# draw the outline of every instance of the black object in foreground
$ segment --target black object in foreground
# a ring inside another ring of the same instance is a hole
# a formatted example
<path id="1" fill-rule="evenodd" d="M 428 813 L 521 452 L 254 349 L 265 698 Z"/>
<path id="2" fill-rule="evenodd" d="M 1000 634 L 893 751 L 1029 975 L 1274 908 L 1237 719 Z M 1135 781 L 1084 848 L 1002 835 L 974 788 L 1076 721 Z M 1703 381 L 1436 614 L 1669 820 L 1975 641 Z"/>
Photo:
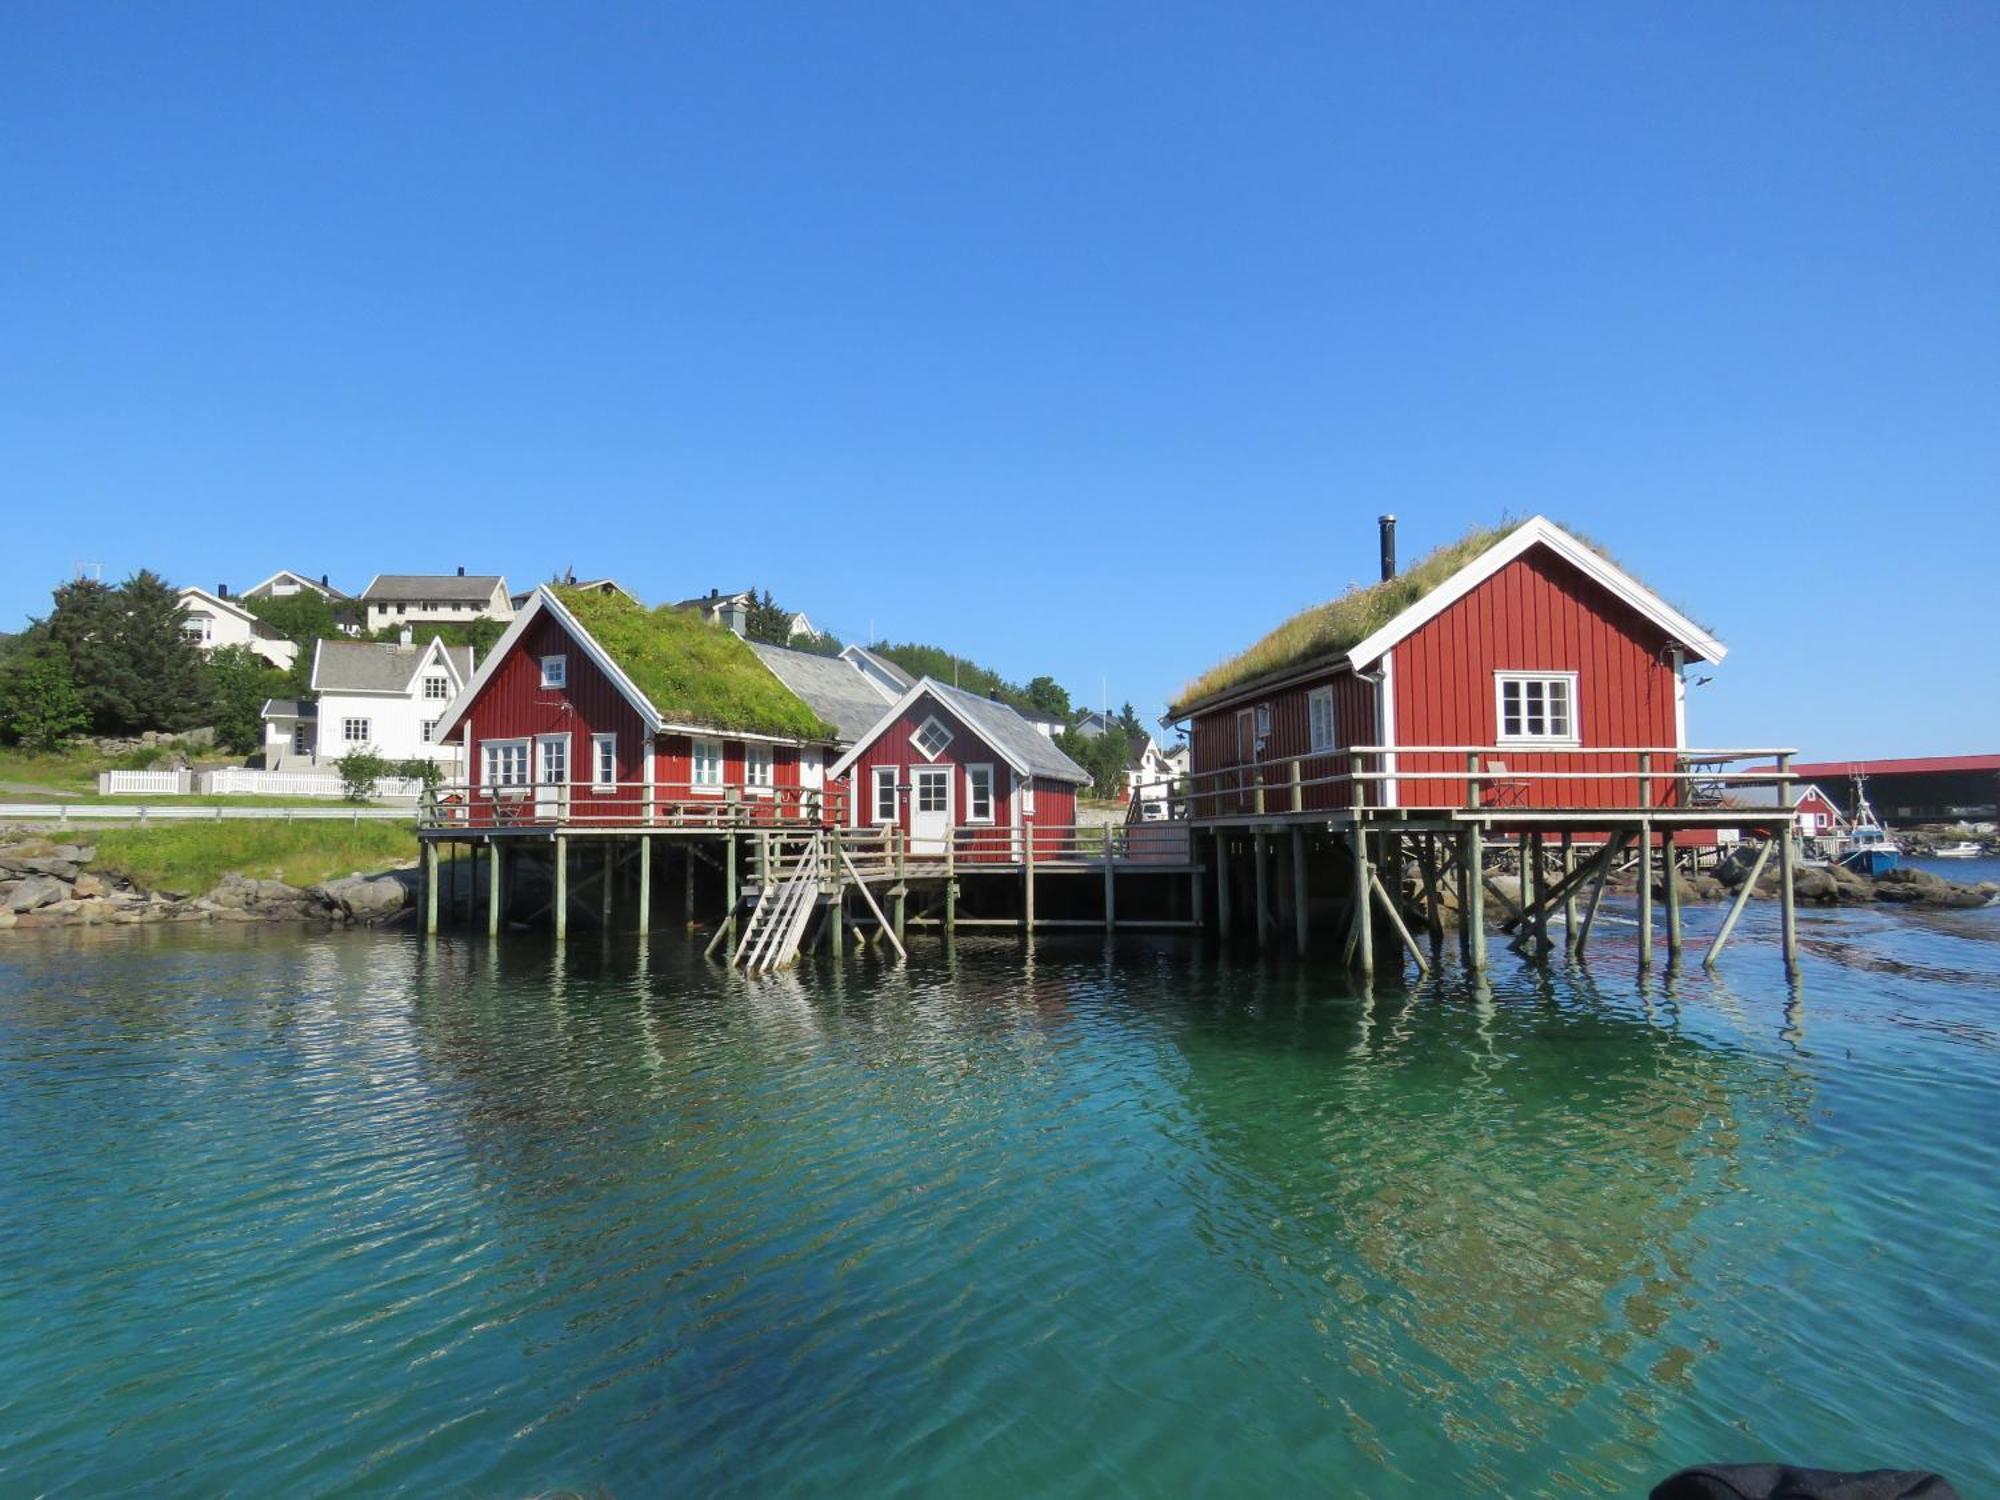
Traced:
<path id="1" fill-rule="evenodd" d="M 1649 1500 L 1960 1500 L 1954 1488 L 1943 1477 L 1926 1472 L 1882 1469 L 1848 1473 L 1773 1464 L 1701 1465 L 1680 1471 L 1653 1488 Z"/>

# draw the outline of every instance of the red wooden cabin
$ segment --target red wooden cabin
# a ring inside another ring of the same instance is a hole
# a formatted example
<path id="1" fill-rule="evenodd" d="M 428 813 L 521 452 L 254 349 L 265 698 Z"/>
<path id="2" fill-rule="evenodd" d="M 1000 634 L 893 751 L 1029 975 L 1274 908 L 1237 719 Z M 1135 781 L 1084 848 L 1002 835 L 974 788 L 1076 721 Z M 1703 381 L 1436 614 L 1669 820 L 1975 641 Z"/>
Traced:
<path id="1" fill-rule="evenodd" d="M 851 827 L 899 827 L 907 837 L 909 854 L 918 857 L 942 856 L 951 840 L 957 858 L 973 862 L 1013 863 L 1023 859 L 1029 838 L 1039 859 L 1073 853 L 1076 794 L 1092 778 L 1010 706 L 924 678 L 916 683 L 828 769 L 829 780 L 838 786 Z"/>
<path id="2" fill-rule="evenodd" d="M 452 816 L 467 830 L 564 825 L 723 826 L 740 823 L 822 823 L 839 813 L 826 791 L 824 767 L 836 744 L 829 725 L 807 735 L 749 722 L 691 722 L 668 704 L 657 703 L 551 590 L 537 589 L 439 725 L 440 739 L 457 738 L 464 744 L 468 784 L 444 789 L 444 797 L 461 799 Z M 748 670 L 765 671 L 739 642 Z M 800 719 L 816 722 L 800 704 Z"/>
<path id="3" fill-rule="evenodd" d="M 1362 639 L 1343 639 L 1329 617 L 1328 644 L 1283 668 L 1227 681 L 1175 706 L 1168 717 L 1188 722 L 1191 745 L 1191 817 L 1207 821 L 1354 808 L 1464 808 L 1471 800 L 1467 771 L 1476 770 L 1482 804 L 1540 809 L 1666 807 L 1684 800 L 1676 751 L 1686 748 L 1683 670 L 1691 662 L 1720 662 L 1726 650 L 1720 642 L 1596 550 L 1539 516 L 1468 552 L 1454 569 L 1430 560 L 1374 586 L 1380 603 L 1407 600 Z M 1372 618 L 1352 597 L 1322 610 L 1348 609 L 1342 618 Z M 1656 771 L 1641 794 L 1641 769 Z"/>

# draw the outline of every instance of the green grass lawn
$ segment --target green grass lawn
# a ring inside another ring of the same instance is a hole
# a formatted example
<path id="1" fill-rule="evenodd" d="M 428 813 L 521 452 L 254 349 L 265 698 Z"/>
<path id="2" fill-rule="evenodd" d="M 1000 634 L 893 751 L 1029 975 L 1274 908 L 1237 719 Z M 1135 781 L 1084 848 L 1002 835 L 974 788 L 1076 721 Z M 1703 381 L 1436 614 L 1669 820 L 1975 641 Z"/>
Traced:
<path id="1" fill-rule="evenodd" d="M 300 887 L 358 872 L 371 873 L 415 864 L 418 852 L 413 823 L 382 820 L 357 823 L 337 821 L 257 821 L 199 822 L 105 828 L 72 834 L 97 846 L 92 868 L 126 875 L 143 888 L 201 895 L 214 888 L 225 874 L 279 880 Z"/>
<path id="2" fill-rule="evenodd" d="M 14 748 L 0 747 L 0 783 L 24 783 L 46 788 L 53 792 L 94 792 L 97 772 L 112 767 L 109 760 L 88 747 L 72 747 L 59 752 L 36 753 Z M 11 794 L 0 793 L 0 801 Z"/>

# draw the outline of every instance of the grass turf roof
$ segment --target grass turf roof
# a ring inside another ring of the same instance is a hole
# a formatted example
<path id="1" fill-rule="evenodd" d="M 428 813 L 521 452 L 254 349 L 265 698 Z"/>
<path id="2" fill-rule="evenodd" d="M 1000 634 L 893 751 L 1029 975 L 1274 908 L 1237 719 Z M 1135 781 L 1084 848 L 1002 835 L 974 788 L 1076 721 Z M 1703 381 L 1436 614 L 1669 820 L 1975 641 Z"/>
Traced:
<path id="1" fill-rule="evenodd" d="M 1302 610 L 1246 649 L 1184 685 L 1174 704 L 1176 713 L 1269 674 L 1346 653 L 1451 578 L 1456 572 L 1526 524 L 1512 521 L 1490 528 L 1479 528 L 1429 553 L 1391 579 L 1353 588 L 1336 599 Z M 1556 523 L 1565 533 L 1629 574 L 1603 546 L 1572 528 Z"/>
<path id="2" fill-rule="evenodd" d="M 835 732 L 770 672 L 742 638 L 694 613 L 665 606 L 650 610 L 622 595 L 557 587 L 551 591 L 669 722 L 814 740 L 832 740 Z"/>

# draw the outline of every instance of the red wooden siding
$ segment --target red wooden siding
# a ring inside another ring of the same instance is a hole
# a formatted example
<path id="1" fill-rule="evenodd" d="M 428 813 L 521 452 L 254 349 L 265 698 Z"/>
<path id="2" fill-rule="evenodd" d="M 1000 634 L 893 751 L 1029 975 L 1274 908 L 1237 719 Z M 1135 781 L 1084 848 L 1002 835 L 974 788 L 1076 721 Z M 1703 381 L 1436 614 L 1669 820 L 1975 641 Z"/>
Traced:
<path id="1" fill-rule="evenodd" d="M 954 767 L 952 824 L 964 824 L 969 792 L 963 768 L 969 764 L 984 764 L 993 767 L 995 829 L 1011 827 L 1013 803 L 1009 765 L 968 724 L 927 694 L 916 701 L 864 749 L 842 778 L 844 797 L 852 799 L 845 821 L 852 826 L 874 826 L 873 780 L 876 767 L 896 767 L 899 772 L 898 824 L 906 833 L 910 825 L 909 770 L 925 765 L 948 765 Z M 910 738 L 926 719 L 934 716 L 951 731 L 952 739 L 935 761 L 927 760 Z M 1038 805 L 1037 821 L 1043 821 Z"/>
<path id="2" fill-rule="evenodd" d="M 1265 810 L 1279 812 L 1292 809 L 1291 766 L 1280 762 L 1293 755 L 1309 757 L 1300 763 L 1299 807 L 1316 811 L 1350 807 L 1354 801 L 1350 782 L 1322 782 L 1323 778 L 1346 775 L 1351 766 L 1344 747 L 1380 742 L 1374 682 L 1343 670 L 1288 684 L 1237 705 L 1197 716 L 1190 726 L 1190 768 L 1199 798 L 1194 814 L 1200 818 L 1249 814 L 1256 810 L 1256 785 L 1263 782 Z M 1335 753 L 1311 756 L 1309 694 L 1329 684 L 1333 688 Z M 1272 730 L 1250 764 L 1238 756 L 1236 717 L 1241 708 L 1254 713 L 1258 705 L 1269 706 Z M 1368 802 L 1377 800 L 1373 787 L 1366 789 Z M 1239 775 L 1215 775 L 1240 766 Z"/>
<path id="3" fill-rule="evenodd" d="M 1502 671 L 1575 671 L 1578 678 L 1574 711 L 1581 745 L 1623 748 L 1670 747 L 1676 744 L 1675 677 L 1668 638 L 1640 615 L 1545 549 L 1536 548 L 1512 562 L 1394 647 L 1395 742 L 1400 745 L 1498 745 L 1495 673 Z M 1639 805 L 1639 784 L 1636 776 L 1600 781 L 1537 781 L 1499 793 L 1501 800 L 1536 806 L 1631 807 Z M 1405 806 L 1464 806 L 1464 780 L 1407 780 L 1408 771 L 1464 771 L 1464 756 L 1426 757 L 1398 755 L 1398 801 Z M 1509 773 L 1543 770 L 1633 771 L 1637 761 L 1499 747 L 1489 759 L 1504 761 Z M 1669 802 L 1673 783 L 1663 779 L 1654 785 L 1654 804 Z M 1673 771 L 1672 757 L 1662 757 L 1661 772 Z"/>

